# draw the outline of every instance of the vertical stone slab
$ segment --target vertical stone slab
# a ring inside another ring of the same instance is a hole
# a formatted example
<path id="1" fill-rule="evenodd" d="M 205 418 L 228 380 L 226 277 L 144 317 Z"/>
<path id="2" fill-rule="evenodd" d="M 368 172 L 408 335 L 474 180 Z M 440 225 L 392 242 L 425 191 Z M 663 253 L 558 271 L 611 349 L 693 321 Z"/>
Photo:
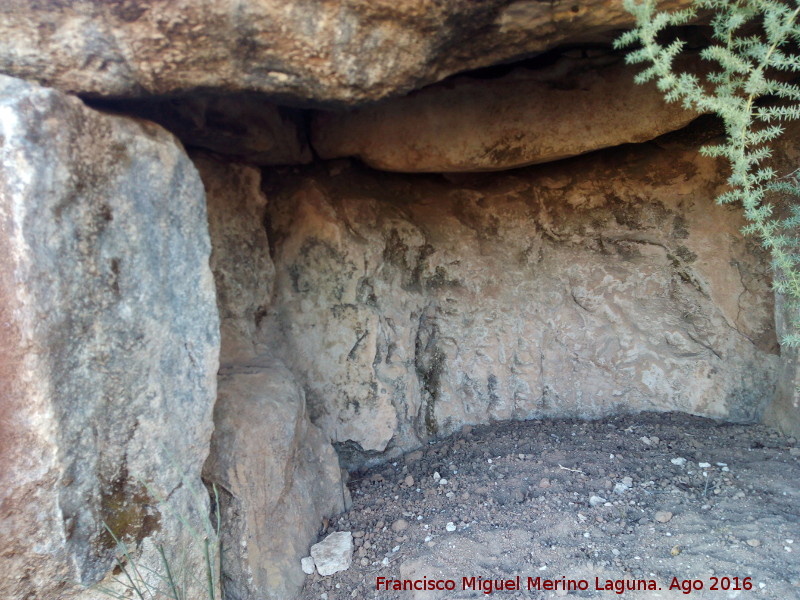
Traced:
<path id="1" fill-rule="evenodd" d="M 211 264 L 217 286 L 217 299 L 221 322 L 221 367 L 214 416 L 215 427 L 210 453 L 203 472 L 220 489 L 225 597 L 241 600 L 282 600 L 294 597 L 306 578 L 300 567 L 300 559 L 308 554 L 323 518 L 332 516 L 344 510 L 344 495 L 337 456 L 326 435 L 308 419 L 305 394 L 290 370 L 274 357 L 276 334 L 264 334 L 261 343 L 256 343 L 262 320 L 272 311 L 271 296 L 275 274 L 265 227 L 267 199 L 261 189 L 261 173 L 253 167 L 222 162 L 200 152 L 192 155 L 206 188 L 212 249 Z"/>
<path id="2" fill-rule="evenodd" d="M 100 579 L 112 564 L 113 542 L 103 528 L 104 522 L 133 546 L 144 548 L 144 560 L 155 555 L 154 543 L 163 543 L 169 553 L 190 543 L 175 516 L 181 513 L 191 518 L 199 513 L 188 488 L 199 485 L 200 469 L 207 454 L 216 389 L 219 337 L 203 189 L 195 168 L 174 138 L 160 127 L 141 121 L 104 115 L 85 107 L 79 99 L 4 76 L 0 77 L 0 409 L 0 572 L 0 598 L 69 598 L 73 591 Z M 158 501 L 169 497 L 172 513 Z"/>
<path id="3" fill-rule="evenodd" d="M 767 407 L 763 419 L 764 423 L 772 426 L 787 434 L 800 435 L 800 354 L 797 349 L 783 345 L 781 347 L 776 390 L 772 400 Z M 790 332 L 788 308 L 786 304 L 786 299 L 782 294 L 776 293 L 775 298 L 775 312 L 776 330 L 780 338 Z"/>

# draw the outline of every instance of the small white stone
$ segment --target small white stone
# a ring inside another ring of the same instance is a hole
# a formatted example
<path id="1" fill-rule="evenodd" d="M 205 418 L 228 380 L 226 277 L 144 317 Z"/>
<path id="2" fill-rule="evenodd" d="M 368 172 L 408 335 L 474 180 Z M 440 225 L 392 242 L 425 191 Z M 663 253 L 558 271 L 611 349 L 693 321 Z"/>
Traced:
<path id="1" fill-rule="evenodd" d="M 445 478 L 441 478 L 438 483 L 440 484 L 438 485 L 446 485 L 448 484 L 448 480 Z"/>
<path id="2" fill-rule="evenodd" d="M 607 501 L 606 499 L 600 496 L 594 495 L 592 495 L 589 499 L 589 505 L 592 507 L 596 507 L 602 505 L 604 505 Z"/>
<path id="3" fill-rule="evenodd" d="M 711 464 L 707 462 L 700 462 L 699 464 L 698 462 L 698 467 L 703 469 L 710 468 L 711 466 Z"/>
<path id="4" fill-rule="evenodd" d="M 445 527 L 446 531 L 451 532 L 457 531 L 456 530 L 456 525 L 452 522 L 448 522 Z"/>
<path id="5" fill-rule="evenodd" d="M 441 476 L 437 470 L 435 473 L 434 471 L 433 478 L 436 483 L 437 482 L 441 479 Z"/>
<path id="6" fill-rule="evenodd" d="M 315 569 L 314 559 L 310 555 L 301 559 L 301 567 L 304 573 L 308 575 L 313 574 Z"/>
<path id="7" fill-rule="evenodd" d="M 318 573 L 324 577 L 349 568 L 352 562 L 353 546 L 353 538 L 351 532 L 347 532 L 336 532 L 329 535 L 321 542 L 313 545 L 310 552 L 316 566 Z"/>
<path id="8" fill-rule="evenodd" d="M 685 458 L 681 457 L 676 457 L 678 458 L 672 458 L 670 462 L 675 465 L 678 466 L 683 466 L 685 465 L 687 461 Z"/>

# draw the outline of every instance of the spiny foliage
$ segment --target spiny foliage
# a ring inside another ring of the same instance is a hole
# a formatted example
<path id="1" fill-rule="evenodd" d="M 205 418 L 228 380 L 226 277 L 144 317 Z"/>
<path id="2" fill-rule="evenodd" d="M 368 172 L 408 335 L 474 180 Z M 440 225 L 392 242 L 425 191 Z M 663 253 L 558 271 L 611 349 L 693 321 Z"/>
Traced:
<path id="1" fill-rule="evenodd" d="M 720 203 L 741 202 L 748 224 L 742 232 L 759 236 L 764 247 L 771 252 L 775 274 L 775 289 L 786 296 L 791 329 L 781 342 L 789 346 L 800 347 L 800 239 L 797 234 L 800 223 L 800 183 L 795 173 L 782 177 L 764 162 L 771 156 L 770 143 L 784 132 L 783 122 L 800 119 L 800 86 L 791 82 L 800 70 L 800 55 L 791 52 L 800 44 L 800 0 L 789 2 L 774 0 L 694 0 L 692 8 L 673 12 L 658 12 L 655 0 L 624 0 L 624 7 L 636 17 L 636 28 L 623 34 L 615 43 L 617 49 L 639 45 L 627 54 L 626 62 L 649 64 L 636 78 L 638 84 L 654 80 L 669 102 L 681 102 L 685 108 L 718 115 L 723 121 L 726 135 L 725 143 L 703 147 L 701 151 L 705 156 L 724 157 L 730 164 L 729 190 L 716 199 Z M 694 21 L 699 11 L 710 12 L 714 42 L 699 53 L 701 58 L 714 64 L 713 70 L 703 78 L 691 73 L 675 71 L 674 61 L 687 44 L 681 39 L 662 43 L 665 29 Z M 779 192 L 789 195 L 793 201 L 788 216 L 776 217 L 773 202 Z"/>

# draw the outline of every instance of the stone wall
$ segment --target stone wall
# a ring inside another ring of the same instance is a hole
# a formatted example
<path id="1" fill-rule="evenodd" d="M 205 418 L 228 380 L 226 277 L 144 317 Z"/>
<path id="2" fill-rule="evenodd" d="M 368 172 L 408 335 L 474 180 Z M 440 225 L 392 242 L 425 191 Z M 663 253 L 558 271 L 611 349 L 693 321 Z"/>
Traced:
<path id="1" fill-rule="evenodd" d="M 226 597 L 241 600 L 281 600 L 295 596 L 305 578 L 299 563 L 314 542 L 323 519 L 331 518 L 345 509 L 345 495 L 337 457 L 327 436 L 308 419 L 305 394 L 290 371 L 281 362 L 273 339 L 257 340 L 257 331 L 269 313 L 275 272 L 264 225 L 267 199 L 260 189 L 261 172 L 250 166 L 223 161 L 204 154 L 192 155 L 206 187 L 212 248 L 211 265 L 217 284 L 217 300 L 221 321 L 221 365 L 211 448 L 204 470 L 205 478 L 219 488 L 222 513 L 224 589 Z"/>
<path id="2" fill-rule="evenodd" d="M 268 181 L 270 235 L 276 271 L 274 314 L 262 335 L 273 340 L 306 389 L 312 418 L 336 444 L 351 467 L 382 453 L 392 455 L 469 424 L 554 416 L 597 417 L 611 413 L 672 409 L 737 421 L 758 421 L 775 390 L 778 361 L 769 270 L 763 252 L 738 232 L 743 222 L 738 208 L 716 206 L 713 200 L 724 184 L 722 164 L 699 156 L 692 136 L 675 135 L 653 143 L 500 174 L 445 176 L 384 175 L 343 161 L 294 172 L 275 172 Z"/>

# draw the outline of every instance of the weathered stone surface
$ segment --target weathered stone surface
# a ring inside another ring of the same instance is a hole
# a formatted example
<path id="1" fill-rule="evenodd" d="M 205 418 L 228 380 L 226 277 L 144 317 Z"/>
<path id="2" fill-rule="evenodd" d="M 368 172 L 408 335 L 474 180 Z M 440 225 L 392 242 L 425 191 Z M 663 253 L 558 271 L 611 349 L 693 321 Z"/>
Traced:
<path id="1" fill-rule="evenodd" d="M 204 149 L 231 157 L 244 159 L 251 163 L 261 165 L 280 165 L 309 163 L 312 157 L 307 142 L 303 116 L 299 110 L 280 107 L 270 102 L 260 94 L 238 94 L 217 96 L 206 94 L 197 94 L 185 97 L 99 101 L 95 100 L 92 104 L 100 108 L 139 116 L 158 123 L 173 132 L 190 149 Z"/>
<path id="2" fill-rule="evenodd" d="M 223 366 L 249 360 L 261 351 L 254 344 L 258 326 L 267 313 L 274 281 L 274 267 L 269 254 L 269 247 L 264 224 L 267 200 L 261 189 L 261 171 L 252 167 L 218 160 L 206 154 L 193 153 L 192 158 L 200 173 L 207 195 L 209 230 L 212 245 L 211 266 L 216 283 L 217 299 L 221 323 L 221 359 Z"/>
<path id="3" fill-rule="evenodd" d="M 697 117 L 697 113 L 685 110 L 678 104 L 667 104 L 655 84 L 636 85 L 633 77 L 640 68 L 625 65 L 622 56 L 615 55 L 587 58 L 578 56 L 563 56 L 553 65 L 536 69 L 518 69 L 503 77 L 492 79 L 456 78 L 409 95 L 345 112 L 317 112 L 311 128 L 313 147 L 322 158 L 357 157 L 374 168 L 399 172 L 462 172 L 500 170 L 556 160 L 619 144 L 646 141 L 684 126 Z"/>
<path id="4" fill-rule="evenodd" d="M 329 535 L 322 541 L 316 544 L 311 547 L 311 554 L 318 572 L 321 576 L 328 576 L 340 571 L 348 569 L 352 563 L 353 546 L 353 538 L 351 532 L 336 532 Z"/>
<path id="5" fill-rule="evenodd" d="M 343 493 L 337 457 L 325 435 L 307 419 L 304 393 L 295 385 L 293 375 L 281 365 L 253 364 L 229 371 L 220 377 L 212 448 L 205 470 L 206 477 L 217 483 L 223 491 L 222 499 L 224 558 L 226 596 L 243 600 L 281 600 L 294 597 L 305 579 L 299 559 L 307 555 L 323 518 L 343 511 Z"/>
<path id="6" fill-rule="evenodd" d="M 0 594 L 3 598 L 70 598 L 73 582 L 94 583 L 111 566 L 113 542 L 102 526 L 104 522 L 127 542 L 144 547 L 143 564 L 156 565 L 154 542 L 164 543 L 169 555 L 192 544 L 175 515 L 192 520 L 207 511 L 207 496 L 201 495 L 198 507 L 189 488 L 202 485 L 199 478 L 211 434 L 218 359 L 218 322 L 211 274 L 203 188 L 196 171 L 172 135 L 155 125 L 101 114 L 86 108 L 79 99 L 0 75 L 0 327 L 0 429 L 0 536 L 2 540 Z M 171 511 L 157 500 L 168 497 Z"/>
<path id="7" fill-rule="evenodd" d="M 274 278 L 274 270 L 264 223 L 267 200 L 261 189 L 260 171 L 252 167 L 224 162 L 204 154 L 192 154 L 206 188 L 212 250 L 211 265 L 217 285 L 222 340 L 219 394 L 214 412 L 215 430 L 204 475 L 221 488 L 226 597 L 242 600 L 282 600 L 293 597 L 305 579 L 299 560 L 307 555 L 323 517 L 329 517 L 344 510 L 343 489 L 337 457 L 327 437 L 308 420 L 304 395 L 288 369 L 266 355 L 274 347 L 274 339 L 261 346 L 255 343 L 260 323 L 268 313 Z"/>
<path id="8" fill-rule="evenodd" d="M 189 0 L 86 0 L 79 2 L 47 2 L 24 0 L 7 0 L 0 5 L 0 72 L 31 79 L 66 91 L 118 96 L 176 93 L 193 89 L 266 92 L 292 99 L 357 103 L 408 91 L 457 72 L 529 56 L 566 41 L 608 41 L 617 29 L 633 23 L 619 0 L 601 0 L 540 2 L 536 0 L 449 0 L 445 2 L 377 0 L 343 2 L 267 0 L 210 0 L 200 3 Z M 667 0 L 659 5 L 670 9 L 689 4 L 688 0 Z"/>
<path id="9" fill-rule="evenodd" d="M 800 354 L 799 349 L 782 346 L 780 350 L 780 361 L 776 391 L 764 415 L 764 422 L 790 435 L 800 435 Z M 796 143 L 800 136 L 800 124 L 794 123 L 788 126 L 787 130 L 775 145 L 776 149 L 773 161 L 773 166 L 781 177 L 798 177 L 797 167 L 800 162 L 800 146 Z M 779 340 L 790 331 L 790 309 L 787 305 L 786 298 L 780 294 L 776 294 L 775 303 L 775 313 L 776 329 Z M 771 199 L 777 205 L 777 215 L 788 216 L 791 206 L 797 199 L 776 197 Z"/>
<path id="10" fill-rule="evenodd" d="M 712 201 L 724 184 L 723 164 L 699 156 L 694 142 L 687 145 L 675 136 L 649 144 L 501 174 L 440 177 L 379 174 L 334 162 L 328 172 L 312 170 L 276 175 L 271 180 L 270 224 L 276 270 L 275 329 L 280 332 L 285 361 L 304 382 L 312 418 L 339 445 L 340 455 L 353 465 L 368 459 L 370 450 L 395 453 L 470 423 L 552 416 L 592 417 L 625 411 L 678 410 L 741 421 L 759 420 L 774 390 L 778 357 L 767 259 L 754 242 L 742 239 L 740 209 L 716 206 Z"/>

